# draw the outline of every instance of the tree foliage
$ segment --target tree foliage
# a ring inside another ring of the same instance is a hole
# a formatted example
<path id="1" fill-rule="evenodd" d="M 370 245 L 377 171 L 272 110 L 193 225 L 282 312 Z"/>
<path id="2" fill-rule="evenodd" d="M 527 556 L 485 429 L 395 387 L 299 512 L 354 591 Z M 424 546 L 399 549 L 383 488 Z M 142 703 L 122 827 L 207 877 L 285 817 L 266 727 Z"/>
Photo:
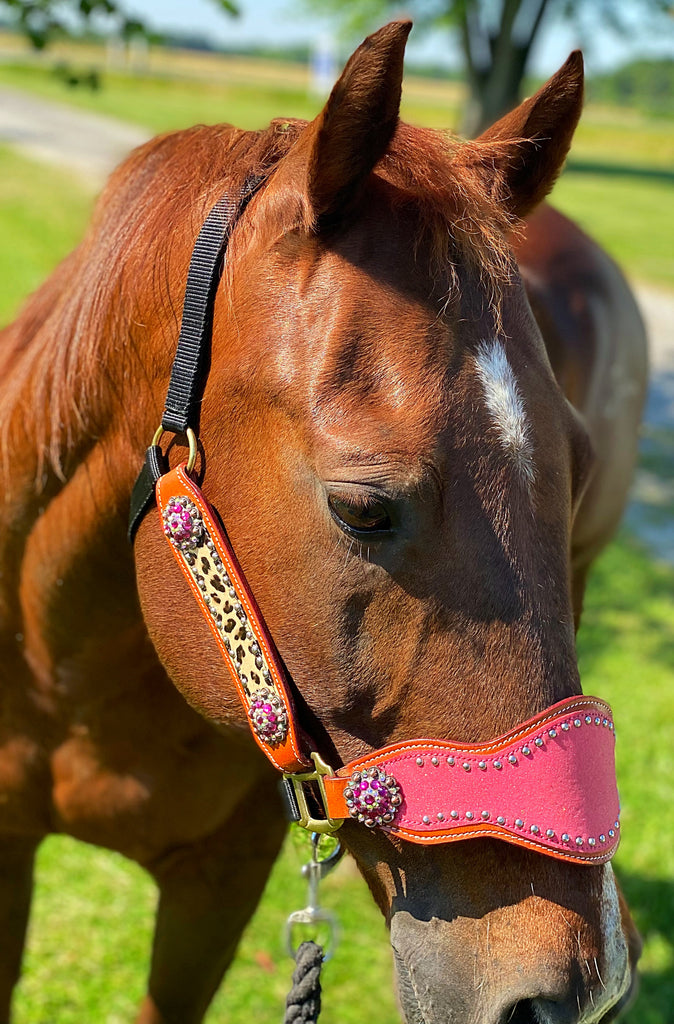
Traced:
<path id="1" fill-rule="evenodd" d="M 106 30 L 127 40 L 136 36 L 149 37 L 149 32 L 144 22 L 138 18 L 129 16 L 119 0 L 0 0 L 0 9 L 8 12 L 10 19 L 29 40 L 36 49 L 44 49 L 53 38 L 74 33 L 98 25 L 105 26 Z M 236 15 L 240 12 L 233 0 L 212 0 L 220 9 L 231 15 Z"/>

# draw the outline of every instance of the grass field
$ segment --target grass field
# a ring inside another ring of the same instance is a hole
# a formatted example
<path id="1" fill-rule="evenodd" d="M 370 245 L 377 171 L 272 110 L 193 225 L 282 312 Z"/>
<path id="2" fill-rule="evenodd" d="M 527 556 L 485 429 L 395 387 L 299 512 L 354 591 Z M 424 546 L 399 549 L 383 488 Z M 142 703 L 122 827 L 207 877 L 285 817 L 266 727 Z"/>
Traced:
<path id="1" fill-rule="evenodd" d="M 579 644 L 585 691 L 604 696 L 613 704 L 618 724 L 618 765 L 623 807 L 623 842 L 614 862 L 645 940 L 640 998 L 627 1024 L 674 1024 L 674 830 L 670 824 L 671 782 L 674 772 L 674 647 L 672 643 L 674 571 L 658 566 L 625 534 L 601 560 L 591 582 Z M 17 1000 L 17 1024 L 128 1024 L 143 992 L 150 947 L 154 889 L 141 871 L 116 856 L 57 836 L 44 843 L 39 855 L 37 888 L 25 973 Z M 9 316 L 20 300 L 81 235 L 92 199 L 67 174 L 41 168 L 0 148 L 0 317 Z M 342 945 L 325 971 L 323 1024 L 398 1024 L 391 991 L 390 956 L 383 923 L 352 864 L 345 861 L 324 886 L 325 903 L 339 913 L 343 931 Z M 576 214 L 621 257 L 632 274 L 674 285 L 671 257 L 671 185 L 633 175 L 568 174 L 560 185 L 560 206 Z M 261 905 L 243 941 L 225 989 L 218 996 L 208 1019 L 213 1022 L 272 1024 L 279 1020 L 292 965 L 281 951 L 280 934 L 286 915 L 306 901 L 299 866 L 308 854 L 305 837 L 293 831 L 277 865 Z M 145 124 L 158 129 L 199 120 L 221 120 L 221 92 L 207 100 L 201 82 L 181 101 L 169 89 L 137 86 L 127 100 Z M 604 135 L 598 130 L 581 152 L 582 159 L 609 163 L 613 154 L 628 152 L 634 162 L 663 168 L 666 145 L 657 126 L 631 127 L 624 140 L 638 136 L 641 153 L 617 145 L 613 121 Z M 311 114 L 302 95 L 275 87 L 232 99 L 231 118 L 242 124 L 267 121 L 280 94 L 285 114 Z M 107 112 L 125 116 L 115 92 L 105 90 Z"/>

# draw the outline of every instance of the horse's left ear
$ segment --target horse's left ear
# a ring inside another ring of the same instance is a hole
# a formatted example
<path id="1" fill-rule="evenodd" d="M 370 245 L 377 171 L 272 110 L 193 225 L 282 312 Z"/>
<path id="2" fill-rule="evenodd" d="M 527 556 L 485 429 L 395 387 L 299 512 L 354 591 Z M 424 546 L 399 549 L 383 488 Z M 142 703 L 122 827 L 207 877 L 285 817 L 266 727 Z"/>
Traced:
<path id="1" fill-rule="evenodd" d="M 501 199 L 516 217 L 524 217 L 549 193 L 563 166 L 582 110 L 584 77 L 581 51 L 574 51 L 557 73 L 550 78 L 534 96 L 521 103 L 514 111 L 500 119 L 466 148 L 468 160 L 473 169 L 480 170 L 486 178 L 495 179 L 494 171 L 499 176 L 502 193 Z"/>

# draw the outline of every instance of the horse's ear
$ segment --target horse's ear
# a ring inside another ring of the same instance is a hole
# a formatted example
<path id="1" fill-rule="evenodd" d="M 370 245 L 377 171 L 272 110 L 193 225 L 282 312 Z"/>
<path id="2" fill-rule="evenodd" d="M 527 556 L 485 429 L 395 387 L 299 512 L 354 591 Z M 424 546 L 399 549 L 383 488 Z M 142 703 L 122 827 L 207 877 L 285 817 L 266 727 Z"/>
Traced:
<path id="1" fill-rule="evenodd" d="M 574 51 L 557 73 L 550 78 L 533 97 L 526 100 L 513 111 L 499 120 L 467 147 L 472 168 L 481 163 L 483 176 L 493 179 L 495 170 L 500 178 L 502 193 L 501 198 L 515 216 L 522 217 L 531 211 L 550 191 L 563 166 L 581 113 L 583 100 L 583 58 L 580 51 Z"/>
<path id="2" fill-rule="evenodd" d="M 309 149 L 307 164 L 306 192 L 316 222 L 334 216 L 353 200 L 360 185 L 386 151 L 398 121 L 401 93 L 405 44 L 412 25 L 409 20 L 389 23 L 364 41 L 349 59 L 324 108 L 310 126 L 303 150 Z"/>

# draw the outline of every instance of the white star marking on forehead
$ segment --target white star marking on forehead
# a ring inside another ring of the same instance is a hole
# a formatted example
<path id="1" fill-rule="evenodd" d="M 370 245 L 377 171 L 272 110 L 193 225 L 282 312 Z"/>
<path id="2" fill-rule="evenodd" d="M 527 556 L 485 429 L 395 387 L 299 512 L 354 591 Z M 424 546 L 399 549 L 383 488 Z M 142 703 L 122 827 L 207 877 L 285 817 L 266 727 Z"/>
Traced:
<path id="1" fill-rule="evenodd" d="M 520 390 L 502 344 L 497 339 L 480 342 L 475 358 L 478 374 L 482 385 L 488 409 L 497 431 L 502 448 L 507 452 L 527 482 L 531 483 L 534 479 L 533 448 L 530 435 L 530 429 Z"/>

